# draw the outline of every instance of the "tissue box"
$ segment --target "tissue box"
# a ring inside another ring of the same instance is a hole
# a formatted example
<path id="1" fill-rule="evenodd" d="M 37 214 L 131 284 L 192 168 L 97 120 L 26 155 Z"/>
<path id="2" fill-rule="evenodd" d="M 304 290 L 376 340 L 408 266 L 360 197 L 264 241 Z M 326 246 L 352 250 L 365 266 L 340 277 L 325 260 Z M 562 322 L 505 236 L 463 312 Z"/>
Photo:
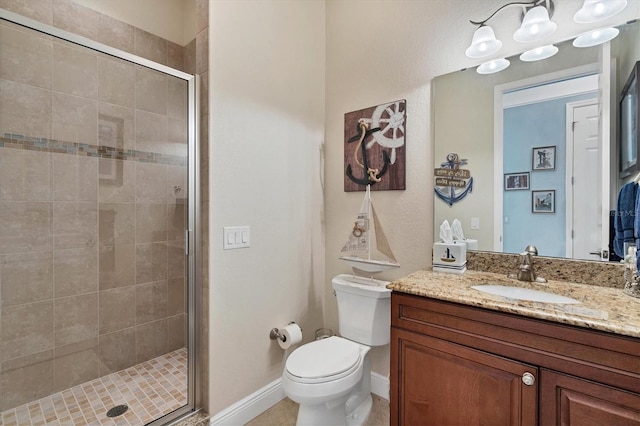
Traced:
<path id="1" fill-rule="evenodd" d="M 462 274 L 466 271 L 466 254 L 467 244 L 460 242 L 455 242 L 453 243 L 434 243 L 433 248 L 433 271 L 438 272 L 442 272 Z"/>

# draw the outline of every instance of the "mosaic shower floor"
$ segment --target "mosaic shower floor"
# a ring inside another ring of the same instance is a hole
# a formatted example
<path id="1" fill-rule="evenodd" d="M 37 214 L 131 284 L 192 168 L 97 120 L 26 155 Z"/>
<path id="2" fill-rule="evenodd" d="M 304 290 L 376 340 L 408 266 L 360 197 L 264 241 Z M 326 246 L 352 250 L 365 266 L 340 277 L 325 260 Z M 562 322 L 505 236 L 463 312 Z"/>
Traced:
<path id="1" fill-rule="evenodd" d="M 150 422 L 186 404 L 187 400 L 187 350 L 182 348 L 172 352 L 126 369 L 73 387 L 69 389 L 0 413 L 0 426 L 73 425 L 131 425 L 139 426 Z M 113 418 L 106 417 L 107 410 L 121 404 L 126 404 L 130 407 L 123 415 Z"/>

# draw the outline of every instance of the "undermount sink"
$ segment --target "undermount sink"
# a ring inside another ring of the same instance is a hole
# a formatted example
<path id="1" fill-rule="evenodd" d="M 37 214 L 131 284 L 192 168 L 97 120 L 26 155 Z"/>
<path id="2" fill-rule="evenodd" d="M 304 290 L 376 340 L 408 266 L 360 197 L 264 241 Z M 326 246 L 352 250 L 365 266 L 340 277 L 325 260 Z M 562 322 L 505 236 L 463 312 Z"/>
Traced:
<path id="1" fill-rule="evenodd" d="M 477 285 L 470 288 L 472 288 L 487 293 L 511 299 L 531 301 L 546 303 L 571 304 L 581 304 L 578 300 L 569 297 L 547 292 L 511 286 L 495 285 Z"/>

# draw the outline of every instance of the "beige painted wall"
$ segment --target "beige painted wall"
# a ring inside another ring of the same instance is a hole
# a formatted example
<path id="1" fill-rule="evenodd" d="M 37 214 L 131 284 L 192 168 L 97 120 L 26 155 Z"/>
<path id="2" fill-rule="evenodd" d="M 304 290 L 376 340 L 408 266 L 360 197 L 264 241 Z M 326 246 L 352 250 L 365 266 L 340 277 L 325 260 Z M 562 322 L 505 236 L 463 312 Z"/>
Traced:
<path id="1" fill-rule="evenodd" d="M 77 0 L 73 1 L 134 26 L 183 46 L 192 40 L 196 36 L 195 25 L 195 0 Z"/>
<path id="2" fill-rule="evenodd" d="M 325 73 L 325 9 L 323 1 L 272 0 L 268 1 L 229 1 L 210 2 L 210 197 L 212 201 L 210 213 L 210 390 L 209 409 L 213 414 L 247 396 L 281 376 L 286 353 L 268 338 L 270 329 L 296 320 L 303 328 L 305 341 L 312 340 L 314 330 L 323 326 L 322 315 L 324 281 L 323 192 L 320 184 L 321 148 L 324 139 Z M 222 250 L 223 226 L 251 225 L 251 248 L 226 251 Z"/>

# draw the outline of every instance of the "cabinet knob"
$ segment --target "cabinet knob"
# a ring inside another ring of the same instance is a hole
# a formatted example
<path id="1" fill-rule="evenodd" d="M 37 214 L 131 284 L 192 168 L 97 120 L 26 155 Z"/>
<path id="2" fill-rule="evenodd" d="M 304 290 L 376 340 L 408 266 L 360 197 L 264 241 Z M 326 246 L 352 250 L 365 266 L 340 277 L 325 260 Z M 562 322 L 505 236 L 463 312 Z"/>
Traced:
<path id="1" fill-rule="evenodd" d="M 532 374 L 528 372 L 527 372 L 523 374 L 522 378 L 522 382 L 527 386 L 532 386 L 535 382 L 535 376 Z"/>

